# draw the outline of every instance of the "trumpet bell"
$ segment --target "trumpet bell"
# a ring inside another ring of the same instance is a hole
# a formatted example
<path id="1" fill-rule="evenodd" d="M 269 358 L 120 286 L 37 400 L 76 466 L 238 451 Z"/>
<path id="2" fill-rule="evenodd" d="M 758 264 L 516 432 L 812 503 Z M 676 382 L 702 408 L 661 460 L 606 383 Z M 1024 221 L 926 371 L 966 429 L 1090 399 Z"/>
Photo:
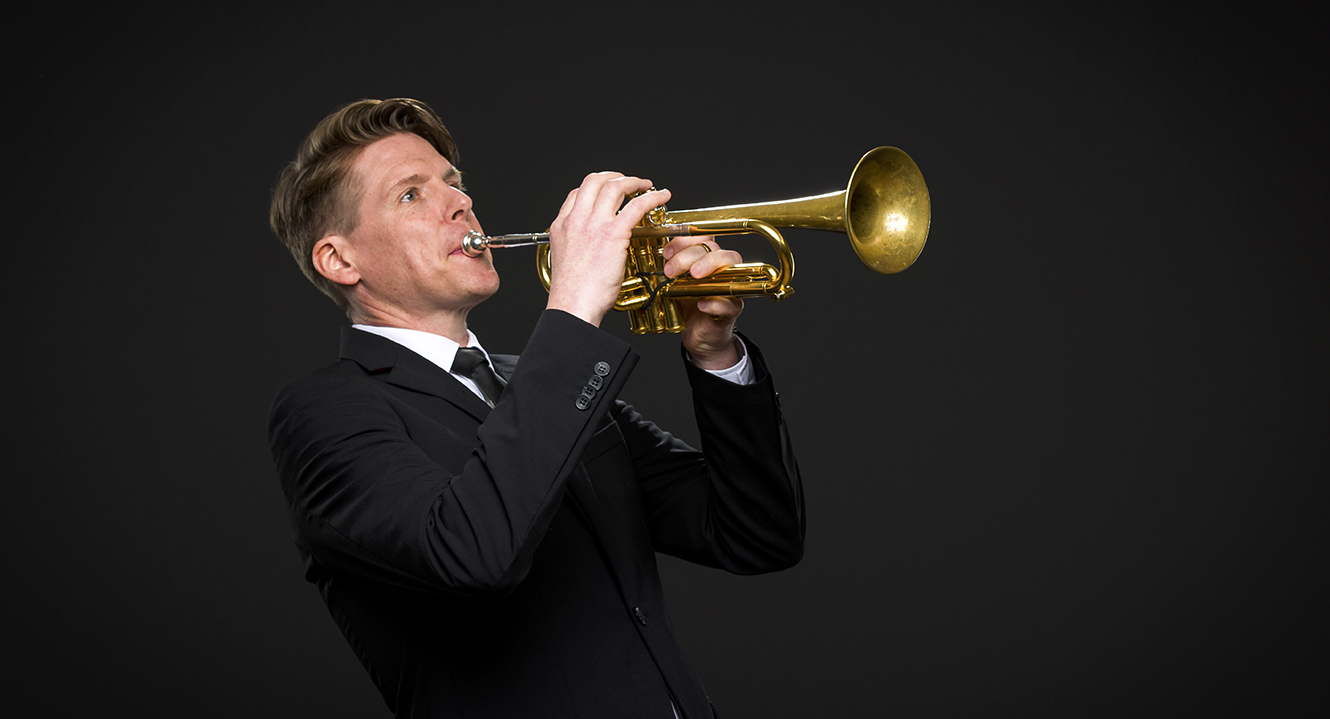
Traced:
<path id="1" fill-rule="evenodd" d="M 843 231 L 847 232 L 855 252 L 864 264 L 880 274 L 892 274 L 905 270 L 916 260 L 925 245 L 931 224 L 931 203 L 927 187 L 916 164 L 905 152 L 893 147 L 880 147 L 869 152 L 856 165 L 845 193 Z"/>

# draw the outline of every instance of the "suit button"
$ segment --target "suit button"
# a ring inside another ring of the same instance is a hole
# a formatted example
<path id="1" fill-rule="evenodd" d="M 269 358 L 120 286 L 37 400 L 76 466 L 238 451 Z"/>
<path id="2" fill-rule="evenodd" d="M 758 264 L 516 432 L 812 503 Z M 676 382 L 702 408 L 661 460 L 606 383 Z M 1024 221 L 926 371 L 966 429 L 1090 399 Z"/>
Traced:
<path id="1" fill-rule="evenodd" d="M 634 614 L 636 617 L 638 622 L 643 626 L 647 625 L 647 614 L 644 610 L 637 606 L 634 610 Z"/>
<path id="2" fill-rule="evenodd" d="M 592 402 L 591 398 L 585 395 L 580 395 L 576 401 L 575 405 L 578 410 L 585 410 L 589 408 Z"/>
<path id="3" fill-rule="evenodd" d="M 602 388 L 604 381 L 603 377 L 599 375 L 592 375 L 588 380 L 587 385 L 593 389 L 598 390 Z"/>
<path id="4" fill-rule="evenodd" d="M 594 370 L 597 375 L 604 376 L 608 376 L 610 368 L 607 362 L 602 361 L 595 364 Z"/>

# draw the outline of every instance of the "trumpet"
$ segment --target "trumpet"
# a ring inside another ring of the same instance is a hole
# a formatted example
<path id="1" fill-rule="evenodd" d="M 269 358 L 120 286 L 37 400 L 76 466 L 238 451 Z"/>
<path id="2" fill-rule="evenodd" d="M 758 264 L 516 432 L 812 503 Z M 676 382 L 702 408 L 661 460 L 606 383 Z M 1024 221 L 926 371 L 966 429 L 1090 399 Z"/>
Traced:
<path id="1" fill-rule="evenodd" d="M 628 312 L 634 334 L 679 333 L 684 327 L 678 300 L 717 296 L 755 297 L 768 296 L 777 302 L 793 293 L 794 257 L 777 227 L 823 230 L 848 235 L 855 252 L 865 265 L 881 274 L 895 274 L 911 266 L 924 247 L 931 224 L 931 203 L 920 169 L 906 153 L 896 147 L 879 147 L 865 154 L 855 166 L 845 190 L 796 199 L 676 211 L 661 207 L 649 212 L 631 234 L 624 280 L 614 309 Z M 702 278 L 665 276 L 662 252 L 667 237 L 694 235 L 726 235 L 759 233 L 769 241 L 780 260 L 780 268 L 764 263 L 743 263 L 724 268 Z M 473 257 L 488 249 L 537 246 L 537 273 L 547 291 L 550 286 L 549 233 L 486 236 L 472 230 L 463 240 L 463 251 Z"/>

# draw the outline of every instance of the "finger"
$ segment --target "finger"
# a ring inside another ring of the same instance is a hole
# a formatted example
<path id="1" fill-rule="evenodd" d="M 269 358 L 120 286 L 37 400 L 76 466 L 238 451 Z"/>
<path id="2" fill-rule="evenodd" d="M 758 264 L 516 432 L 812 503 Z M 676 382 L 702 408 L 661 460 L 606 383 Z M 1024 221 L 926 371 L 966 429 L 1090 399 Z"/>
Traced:
<path id="1" fill-rule="evenodd" d="M 690 240 L 694 238 L 675 238 L 663 249 L 663 256 L 668 258 L 663 268 L 666 275 L 670 277 L 680 276 L 689 271 L 692 265 L 713 252 L 712 243 L 706 242 L 695 242 L 685 245 L 679 240 Z M 672 247 L 674 252 L 669 252 Z"/>
<path id="2" fill-rule="evenodd" d="M 624 205 L 624 209 L 618 211 L 618 220 L 617 227 L 625 233 L 632 234 L 633 228 L 639 226 L 646 214 L 669 201 L 670 195 L 668 190 L 651 190 L 628 201 L 628 205 Z"/>
<path id="3" fill-rule="evenodd" d="M 570 215 L 584 216 L 594 214 L 597 209 L 601 193 L 606 185 L 616 179 L 623 177 L 621 173 L 613 172 L 599 172 L 587 175 L 578 189 L 576 199 Z"/>
<path id="4" fill-rule="evenodd" d="M 698 243 L 680 251 L 666 263 L 665 271 L 668 276 L 680 276 L 686 273 L 695 278 L 702 278 L 710 275 L 719 269 L 741 263 L 744 259 L 738 252 L 731 250 L 707 250 L 712 243 Z"/>
<path id="5" fill-rule="evenodd" d="M 738 252 L 731 250 L 717 250 L 705 254 L 696 262 L 689 266 L 688 271 L 695 278 L 707 277 L 716 271 L 742 262 L 743 258 Z"/>
<path id="6" fill-rule="evenodd" d="M 595 212 L 598 216 L 611 217 L 621 213 L 621 208 L 628 209 L 625 203 L 625 199 L 633 195 L 646 192 L 652 188 L 651 180 L 640 178 L 623 176 L 605 184 L 596 200 Z"/>
<path id="7" fill-rule="evenodd" d="M 712 242 L 695 242 L 680 248 L 681 243 L 675 245 L 676 250 L 671 258 L 665 263 L 664 270 L 666 275 L 671 277 L 680 276 L 690 271 L 692 266 L 715 252 Z M 691 238 L 676 238 L 676 240 L 683 239 L 693 239 Z"/>
<path id="8" fill-rule="evenodd" d="M 733 322 L 743 310 L 743 302 L 740 298 L 724 296 L 704 298 L 698 301 L 696 310 L 710 317 L 713 321 L 724 322 Z"/>
<path id="9" fill-rule="evenodd" d="M 575 188 L 568 193 L 557 214 L 555 223 L 558 223 L 562 220 L 567 217 L 573 207 L 579 190 Z"/>
<path id="10" fill-rule="evenodd" d="M 662 250 L 664 259 L 668 260 L 672 258 L 679 252 L 689 247 L 700 244 L 707 244 L 713 249 L 717 249 L 720 247 L 714 241 L 714 236 L 710 235 L 685 235 L 671 238 Z"/>
<path id="11" fill-rule="evenodd" d="M 653 209 L 665 204 L 671 196 L 669 189 L 652 189 L 649 180 L 644 180 L 647 184 L 645 188 L 638 189 L 643 193 L 629 200 L 618 213 L 623 220 L 625 226 L 630 229 L 640 223 L 643 217 Z"/>

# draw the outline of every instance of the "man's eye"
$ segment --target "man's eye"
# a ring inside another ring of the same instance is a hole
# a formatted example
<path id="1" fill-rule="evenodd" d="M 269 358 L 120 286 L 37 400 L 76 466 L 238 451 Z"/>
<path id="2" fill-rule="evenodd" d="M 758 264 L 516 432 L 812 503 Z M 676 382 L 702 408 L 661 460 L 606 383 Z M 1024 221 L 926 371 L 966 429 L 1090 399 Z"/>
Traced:
<path id="1" fill-rule="evenodd" d="M 404 193 L 401 199 L 402 202 L 413 202 L 418 199 L 417 190 L 411 189 Z"/>

